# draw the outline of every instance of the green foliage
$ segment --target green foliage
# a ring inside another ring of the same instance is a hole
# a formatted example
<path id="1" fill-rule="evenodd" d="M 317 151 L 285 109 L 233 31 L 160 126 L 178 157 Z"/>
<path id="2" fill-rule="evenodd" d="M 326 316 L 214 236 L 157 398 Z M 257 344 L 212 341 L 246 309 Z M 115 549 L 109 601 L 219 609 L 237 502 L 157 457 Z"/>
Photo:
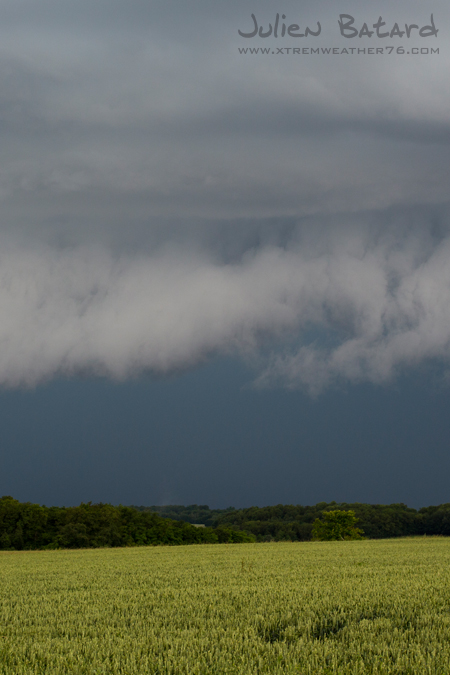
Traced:
<path id="1" fill-rule="evenodd" d="M 285 505 L 239 509 L 210 510 L 206 505 L 150 507 L 115 507 L 109 504 L 84 504 L 71 508 L 46 507 L 35 504 L 21 503 L 11 497 L 1 497 L 0 502 L 0 550 L 18 550 L 134 546 L 257 541 L 261 542 L 280 541 L 306 541 L 312 539 L 314 523 L 318 520 L 323 521 L 325 514 L 334 511 L 353 512 L 366 537 L 372 539 L 420 535 L 450 535 L 450 504 L 426 507 L 417 511 L 402 504 L 380 505 L 322 502 L 313 506 Z M 204 523 L 206 528 L 195 528 L 189 523 Z"/>
<path id="2" fill-rule="evenodd" d="M 0 675 L 448 675 L 450 659 L 450 539 L 423 537 L 411 539 L 348 542 L 344 547 L 333 543 L 287 543 L 233 546 L 152 547 L 9 553 L 0 553 Z"/>
<path id="3" fill-rule="evenodd" d="M 216 527 L 220 526 L 248 532 L 261 542 L 268 541 L 311 541 L 313 525 L 316 519 L 321 519 L 323 513 L 334 510 L 353 511 L 358 519 L 358 524 L 368 538 L 373 539 L 432 534 L 450 536 L 450 504 L 423 508 L 418 511 L 401 503 L 386 505 L 377 505 L 358 503 L 322 502 L 312 506 L 292 505 L 282 505 L 237 509 L 211 510 L 207 505 L 134 507 L 141 511 L 149 511 L 157 513 L 163 517 Z"/>
<path id="4" fill-rule="evenodd" d="M 221 527 L 216 530 L 211 528 L 197 528 L 186 522 L 170 520 L 150 511 L 139 511 L 131 507 L 87 503 L 76 507 L 65 508 L 40 506 L 35 504 L 21 503 L 11 497 L 1 497 L 0 502 L 0 550 L 14 550 L 90 548 L 159 545 L 174 545 L 223 542 L 236 543 L 254 541 L 254 537 L 250 534 L 230 526 Z"/>
<path id="5" fill-rule="evenodd" d="M 353 511 L 358 519 L 358 525 L 369 539 L 387 538 L 428 534 L 450 535 L 450 504 L 423 508 L 418 511 L 403 504 L 378 505 L 351 503 L 322 502 L 313 506 L 291 505 L 281 505 L 265 507 L 254 507 L 226 512 L 222 512 L 216 521 L 217 525 L 231 526 L 252 533 L 258 541 L 303 541 L 310 540 L 312 536 L 313 523 L 325 513 L 334 510 Z"/>
<path id="6" fill-rule="evenodd" d="M 312 539 L 323 541 L 348 540 L 358 540 L 363 539 L 363 530 L 356 528 L 357 518 L 352 510 L 347 511 L 337 510 L 323 512 L 323 520 L 316 519 L 312 531 Z"/>
<path id="7" fill-rule="evenodd" d="M 218 509 L 212 510 L 206 505 L 200 505 L 194 504 L 187 506 L 178 505 L 158 506 L 134 506 L 133 508 L 143 512 L 148 511 L 154 512 L 163 517 L 175 520 L 179 520 L 191 523 L 202 524 L 214 527 L 221 515 L 234 511 L 233 507 L 223 510 Z"/>

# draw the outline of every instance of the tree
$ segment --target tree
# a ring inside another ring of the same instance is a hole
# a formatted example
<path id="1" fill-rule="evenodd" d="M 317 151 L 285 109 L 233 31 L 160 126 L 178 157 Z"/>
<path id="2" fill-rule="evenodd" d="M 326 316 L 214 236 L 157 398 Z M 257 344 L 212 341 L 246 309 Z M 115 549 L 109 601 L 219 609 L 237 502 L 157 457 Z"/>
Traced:
<path id="1" fill-rule="evenodd" d="M 363 531 L 355 527 L 357 520 L 354 511 L 332 510 L 334 511 L 323 512 L 322 516 L 323 520 L 316 519 L 313 526 L 312 533 L 313 540 L 329 541 L 336 540 L 354 540 L 363 539 Z"/>

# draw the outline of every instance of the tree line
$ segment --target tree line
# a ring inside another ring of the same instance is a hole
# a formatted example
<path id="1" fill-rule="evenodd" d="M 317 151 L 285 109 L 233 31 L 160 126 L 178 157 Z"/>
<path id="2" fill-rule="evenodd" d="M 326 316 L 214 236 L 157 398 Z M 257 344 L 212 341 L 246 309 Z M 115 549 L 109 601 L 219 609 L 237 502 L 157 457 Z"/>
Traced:
<path id="1" fill-rule="evenodd" d="M 26 550 L 72 548 L 122 547 L 127 546 L 233 543 L 250 542 L 256 539 L 250 534 L 233 526 L 221 525 L 215 528 L 199 528 L 180 520 L 173 520 L 160 517 L 157 513 L 149 511 L 140 511 L 131 507 L 88 503 L 75 507 L 48 507 L 30 503 L 21 503 L 9 496 L 5 496 L 0 499 L 0 550 Z"/>
<path id="2" fill-rule="evenodd" d="M 196 544 L 201 543 L 228 543 L 276 541 L 307 541 L 315 538 L 314 526 L 317 520 L 330 523 L 331 514 L 338 511 L 354 512 L 356 526 L 367 537 L 372 539 L 420 535 L 439 535 L 450 536 L 450 504 L 413 509 L 403 504 L 379 505 L 322 502 L 313 506 L 285 505 L 239 509 L 230 508 L 210 510 L 207 505 L 175 506 L 117 506 L 87 503 L 76 507 L 48 507 L 30 503 L 22 503 L 6 495 L 0 499 L 0 550 L 18 550 Z M 194 527 L 193 523 L 206 525 L 206 527 Z M 321 526 L 316 524 L 316 535 Z"/>
<path id="3" fill-rule="evenodd" d="M 360 503 L 333 503 L 322 502 L 312 506 L 284 505 L 239 509 L 209 510 L 207 506 L 193 506 L 134 507 L 143 511 L 158 511 L 159 515 L 164 517 L 170 513 L 170 518 L 207 524 L 213 527 L 223 526 L 235 528 L 253 535 L 257 541 L 307 541 L 312 539 L 313 527 L 316 519 L 323 519 L 323 513 L 338 510 L 353 511 L 357 520 L 357 527 L 363 530 L 365 537 L 373 539 L 421 535 L 439 535 L 450 536 L 450 504 L 425 507 L 417 510 L 402 503 L 386 505 L 375 505 Z M 191 520 L 193 514 L 196 520 Z"/>

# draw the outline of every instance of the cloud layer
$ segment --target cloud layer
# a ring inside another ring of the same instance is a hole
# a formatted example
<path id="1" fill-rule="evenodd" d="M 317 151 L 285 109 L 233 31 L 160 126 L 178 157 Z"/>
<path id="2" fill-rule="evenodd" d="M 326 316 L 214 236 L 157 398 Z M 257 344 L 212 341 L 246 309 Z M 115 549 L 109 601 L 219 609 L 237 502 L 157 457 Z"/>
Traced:
<path id="1" fill-rule="evenodd" d="M 395 9 L 382 0 L 375 10 L 370 3 L 346 3 L 358 22 L 376 20 L 427 23 L 433 10 L 439 30 L 438 38 L 410 38 L 410 46 L 440 47 L 439 55 L 357 57 L 299 56 L 269 57 L 239 55 L 238 48 L 251 42 L 237 35 L 255 9 L 251 2 L 227 3 L 226 8 L 198 0 L 185 3 L 139 2 L 41 2 L 38 7 L 29 0 L 16 3 L 0 0 L 0 108 L 2 152 L 0 183 L 3 227 L 39 232 L 51 226 L 63 235 L 85 228 L 103 232 L 161 218 L 263 218 L 353 211 L 423 203 L 436 204 L 448 199 L 448 160 L 450 136 L 448 72 L 448 7 L 440 0 L 431 9 L 418 2 L 397 3 Z M 284 4 L 288 16 L 301 22 L 320 18 L 324 28 L 317 45 L 348 47 L 354 42 L 338 36 L 337 19 L 341 10 L 334 2 L 301 7 L 290 0 Z M 258 4 L 259 21 L 273 21 L 274 4 L 265 0 Z M 358 46 L 375 47 L 374 38 L 357 38 Z M 260 40 L 253 45 L 275 46 L 275 41 Z"/>
<path id="2" fill-rule="evenodd" d="M 307 388 L 313 395 L 335 381 L 388 382 L 400 368 L 436 358 L 448 361 L 450 354 L 450 234 L 443 228 L 407 225 L 383 226 L 362 222 L 345 227 L 297 225 L 284 246 L 263 244 L 246 250 L 232 262 L 221 261 L 213 250 L 187 254 L 185 250 L 159 248 L 152 254 L 118 256 L 105 248 L 93 247 L 62 249 L 4 244 L 0 258 L 0 382 L 5 386 L 33 385 L 58 374 L 94 373 L 122 379 L 148 371 L 166 373 L 190 367 L 216 354 L 238 354 L 259 367 L 258 383 Z"/>
<path id="3" fill-rule="evenodd" d="M 431 9 L 416 1 L 376 5 L 350 0 L 343 9 L 330 2 L 303 5 L 287 0 L 282 9 L 294 21 L 323 23 L 320 46 L 350 46 L 336 31 L 339 11 L 352 12 L 359 23 L 378 20 L 427 23 L 433 10 L 439 38 L 411 38 L 410 46 L 439 46 L 440 55 L 362 57 L 266 57 L 240 55 L 238 28 L 247 25 L 255 6 L 248 1 L 171 3 L 111 0 L 43 2 L 0 0 L 0 245 L 0 383 L 6 386 L 33 385 L 58 374 L 95 373 L 123 379 L 147 371 L 166 373 L 192 366 L 215 354 L 240 354 L 258 368 L 257 383 L 305 387 L 314 394 L 338 380 L 388 382 L 401 367 L 437 358 L 447 361 L 450 332 L 449 288 L 448 179 L 450 132 L 448 73 L 448 6 L 440 0 Z M 273 22 L 274 2 L 258 2 L 258 19 Z M 358 46 L 376 46 L 367 37 Z"/>

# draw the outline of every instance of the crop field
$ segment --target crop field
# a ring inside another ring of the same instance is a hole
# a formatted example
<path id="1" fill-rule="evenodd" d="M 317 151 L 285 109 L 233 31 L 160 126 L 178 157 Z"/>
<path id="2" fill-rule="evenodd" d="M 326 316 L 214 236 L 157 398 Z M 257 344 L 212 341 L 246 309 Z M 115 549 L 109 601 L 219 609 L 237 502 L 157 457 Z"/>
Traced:
<path id="1" fill-rule="evenodd" d="M 295 674 L 372 674 L 448 675 L 450 671 L 450 538 L 416 538 L 403 540 L 250 544 L 0 553 L 0 675 L 83 675 L 157 675 Z"/>

